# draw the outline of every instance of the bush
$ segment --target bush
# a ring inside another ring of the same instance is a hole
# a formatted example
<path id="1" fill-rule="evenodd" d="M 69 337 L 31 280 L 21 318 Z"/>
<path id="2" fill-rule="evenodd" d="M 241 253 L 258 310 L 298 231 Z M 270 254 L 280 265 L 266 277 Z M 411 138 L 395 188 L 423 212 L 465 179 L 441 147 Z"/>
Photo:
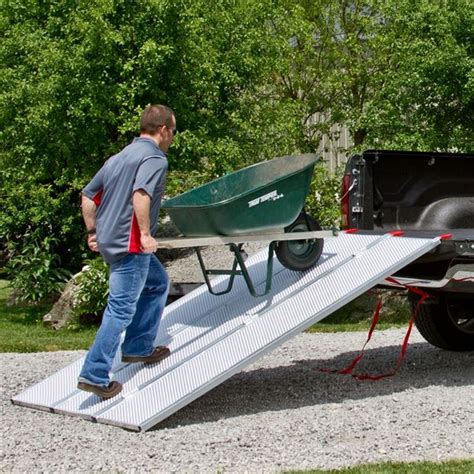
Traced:
<path id="1" fill-rule="evenodd" d="M 66 282 L 71 275 L 69 271 L 57 267 L 57 256 L 52 250 L 57 244 L 57 239 L 51 237 L 47 237 L 42 240 L 34 240 L 29 242 L 24 245 L 21 253 L 10 259 L 6 267 L 8 274 L 13 276 L 12 285 L 16 292 L 18 300 L 34 303 L 38 303 L 48 298 L 59 294 L 62 290 Z"/>
<path id="2" fill-rule="evenodd" d="M 300 123 L 299 118 L 290 118 L 277 99 L 263 100 L 268 97 L 266 83 L 281 60 L 280 50 L 287 44 L 275 42 L 268 15 L 286 18 L 285 10 L 268 1 L 208 9 L 208 2 L 111 2 L 107 1 L 85 2 L 79 9 L 74 2 L 28 2 L 12 0 L 0 3 L 0 69 L 0 201 L 0 267 L 11 259 L 17 260 L 7 278 L 15 280 L 22 261 L 28 273 L 28 263 L 24 258 L 24 246 L 55 235 L 58 245 L 49 249 L 60 258 L 51 260 L 47 280 L 56 281 L 56 270 L 62 267 L 76 274 L 87 256 L 79 207 L 79 192 L 109 156 L 120 150 L 136 135 L 139 113 L 148 103 L 167 103 L 175 109 L 180 131 L 168 156 L 171 169 L 170 192 L 174 194 L 243 165 L 275 155 L 275 149 L 285 153 L 294 149 L 297 141 L 290 132 L 289 123 Z M 28 285 L 18 281 L 17 288 L 26 289 Z"/>
<path id="3" fill-rule="evenodd" d="M 92 315 L 100 315 L 103 311 L 107 303 L 107 299 L 109 291 L 108 286 L 108 266 L 101 257 L 85 261 L 87 266 L 77 279 L 78 290 L 75 297 L 75 302 L 74 311 L 77 316 Z"/>
<path id="4" fill-rule="evenodd" d="M 340 190 L 343 171 L 343 167 L 338 168 L 335 173 L 331 173 L 324 164 L 318 164 L 315 168 L 309 193 L 306 202 L 306 211 L 314 217 L 320 224 L 324 228 L 340 228 Z"/>
<path id="5" fill-rule="evenodd" d="M 79 206 L 79 184 L 74 183 L 59 191 L 55 183 L 47 184 L 38 183 L 34 174 L 20 171 L 15 173 L 4 168 L 0 170 L 0 179 L 2 206 L 0 214 L 0 264 L 5 266 L 6 277 L 10 280 L 21 300 L 36 302 L 40 299 L 52 297 L 60 290 L 64 278 L 77 271 L 83 260 L 86 248 L 84 240 L 83 227 Z M 33 278 L 30 285 L 28 281 L 29 274 Z"/>

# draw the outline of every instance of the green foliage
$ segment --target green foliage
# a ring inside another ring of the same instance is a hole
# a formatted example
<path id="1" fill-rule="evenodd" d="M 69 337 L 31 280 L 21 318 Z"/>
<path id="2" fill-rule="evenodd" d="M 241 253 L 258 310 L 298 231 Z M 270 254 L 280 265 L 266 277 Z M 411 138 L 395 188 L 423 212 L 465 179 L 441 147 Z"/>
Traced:
<path id="1" fill-rule="evenodd" d="M 335 123 L 343 124 L 350 129 L 356 147 L 404 148 L 420 150 L 447 149 L 471 151 L 474 141 L 474 98 L 473 77 L 474 11 L 469 0 L 423 1 L 365 0 L 354 2 L 326 0 L 286 1 L 290 19 L 275 29 L 280 36 L 291 35 L 291 51 L 285 55 L 286 66 L 278 75 L 279 94 L 301 104 L 301 116 L 305 141 L 311 149 L 317 148 L 322 135 Z"/>
<path id="2" fill-rule="evenodd" d="M 11 169 L 2 169 L 0 173 L 2 200 L 2 211 L 0 215 L 0 238 L 3 244 L 1 259 L 7 262 L 5 268 L 20 299 L 36 303 L 42 299 L 53 297 L 61 291 L 65 279 L 75 271 L 83 258 L 84 241 L 82 224 L 77 217 L 78 192 L 74 189 L 65 189 L 63 193 L 56 192 L 54 184 L 40 184 L 35 180 L 35 176 L 20 172 L 15 175 Z"/>
<path id="3" fill-rule="evenodd" d="M 330 173 L 324 164 L 317 164 L 314 172 L 310 190 L 306 202 L 306 211 L 310 214 L 318 221 L 323 228 L 340 228 L 340 191 L 343 169 L 341 168 L 334 173 Z"/>
<path id="4" fill-rule="evenodd" d="M 215 178 L 215 176 L 208 170 L 203 170 L 199 171 L 191 171 L 187 173 L 169 171 L 167 177 L 166 193 L 167 197 L 171 197 L 199 186 Z"/>
<path id="5" fill-rule="evenodd" d="M 258 106 L 278 59 L 278 49 L 268 32 L 268 18 L 283 14 L 269 1 L 222 2 L 210 10 L 207 2 L 166 1 L 152 2 L 101 0 L 90 2 L 38 2 L 34 0 L 11 0 L 0 4 L 0 29 L 2 36 L 0 47 L 0 184 L 3 209 L 0 224 L 1 254 L 4 261 L 20 254 L 30 235 L 42 241 L 48 234 L 58 237 L 58 245 L 50 250 L 59 256 L 54 265 L 76 272 L 81 266 L 85 253 L 78 199 L 80 189 L 111 154 L 117 151 L 136 134 L 139 112 L 149 103 L 167 103 L 176 111 L 180 133 L 169 155 L 170 168 L 176 175 L 214 177 L 253 162 L 292 150 L 294 141 L 289 133 L 280 133 L 287 121 L 278 101 L 269 101 Z M 15 242 L 7 250 L 5 242 Z"/>
<path id="6" fill-rule="evenodd" d="M 355 2 L 324 0 L 219 0 L 209 9 L 209 2 L 178 0 L 143 1 L 105 0 L 67 2 L 11 0 L 0 3 L 0 178 L 0 264 L 16 258 L 17 266 L 7 266 L 14 280 L 28 261 L 20 258 L 25 248 L 52 236 L 48 249 L 58 257 L 51 260 L 48 280 L 57 281 L 54 271 L 63 268 L 75 273 L 87 257 L 79 208 L 79 191 L 109 156 L 117 151 L 136 135 L 139 112 L 149 103 L 168 103 L 176 112 L 179 133 L 170 152 L 169 196 L 257 161 L 292 153 L 315 151 L 323 135 L 336 123 L 348 127 L 357 147 L 472 150 L 474 140 L 473 11 L 468 0 L 428 1 L 363 0 Z M 320 172 L 314 193 L 327 187 L 328 195 L 310 203 L 325 225 L 336 222 L 335 179 Z"/>
<path id="7" fill-rule="evenodd" d="M 52 248 L 57 244 L 56 239 L 49 237 L 45 237 L 42 241 L 38 240 L 33 240 L 24 245 L 21 252 L 9 260 L 6 270 L 11 274 L 15 275 L 12 285 L 17 291 L 18 297 L 21 300 L 36 303 L 43 301 L 48 297 L 60 293 L 70 274 L 67 270 L 54 266 L 58 256 L 52 252 Z"/>
<path id="8" fill-rule="evenodd" d="M 472 151 L 474 142 L 474 83 L 473 79 L 474 61 L 474 13 L 471 0 L 449 0 L 445 2 L 432 2 L 425 0 L 415 4 L 417 8 L 413 9 L 413 2 L 405 0 L 392 6 L 389 13 L 392 19 L 390 27 L 394 35 L 401 35 L 398 48 L 398 61 L 397 73 L 392 76 L 384 93 L 389 113 L 386 120 L 375 127 L 377 140 L 393 147 L 423 150 L 449 150 Z"/>
<path id="9" fill-rule="evenodd" d="M 77 281 L 78 290 L 75 296 L 74 312 L 79 316 L 86 315 L 98 315 L 102 313 L 106 306 L 108 294 L 108 265 L 100 258 L 86 260 L 87 268 L 78 276 Z"/>

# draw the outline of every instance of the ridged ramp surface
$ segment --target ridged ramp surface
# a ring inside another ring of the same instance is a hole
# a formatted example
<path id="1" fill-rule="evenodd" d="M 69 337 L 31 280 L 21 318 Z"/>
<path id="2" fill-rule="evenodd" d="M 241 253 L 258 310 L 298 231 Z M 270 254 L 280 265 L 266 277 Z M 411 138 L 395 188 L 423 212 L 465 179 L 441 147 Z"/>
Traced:
<path id="1" fill-rule="evenodd" d="M 122 364 L 120 350 L 113 364 L 112 378 L 121 382 L 124 388 L 121 394 L 109 400 L 102 400 L 93 394 L 77 390 L 77 378 L 83 362 L 83 358 L 68 366 L 13 398 L 13 403 L 33 408 L 82 417 L 99 422 L 139 431 L 147 430 L 221 383 L 275 347 L 324 318 L 439 244 L 440 238 L 428 239 L 397 237 L 387 234 L 381 236 L 350 234 L 343 234 L 326 240 L 323 254 L 317 265 L 304 273 L 289 271 L 275 260 L 272 293 L 256 299 L 250 295 L 243 279 L 237 277 L 232 291 L 224 296 L 212 296 L 204 285 L 166 307 L 156 340 L 156 345 L 169 345 L 172 354 L 159 364 Z M 267 253 L 265 249 L 247 261 L 250 273 L 259 290 L 264 289 Z M 216 290 L 225 289 L 228 279 L 227 275 L 212 280 Z"/>

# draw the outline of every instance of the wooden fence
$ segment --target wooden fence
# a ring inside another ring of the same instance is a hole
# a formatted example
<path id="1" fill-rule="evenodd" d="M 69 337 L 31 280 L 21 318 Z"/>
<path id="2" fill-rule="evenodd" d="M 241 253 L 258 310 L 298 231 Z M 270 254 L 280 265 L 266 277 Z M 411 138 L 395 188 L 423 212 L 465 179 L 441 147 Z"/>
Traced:
<path id="1" fill-rule="evenodd" d="M 336 124 L 331 127 L 328 133 L 323 135 L 316 153 L 321 154 L 323 160 L 327 165 L 330 171 L 333 172 L 341 165 L 345 164 L 351 153 L 351 149 L 353 148 L 353 141 L 347 128 Z M 325 122 L 325 118 L 323 114 L 314 114 L 309 121 L 309 125 L 313 124 L 317 125 Z"/>

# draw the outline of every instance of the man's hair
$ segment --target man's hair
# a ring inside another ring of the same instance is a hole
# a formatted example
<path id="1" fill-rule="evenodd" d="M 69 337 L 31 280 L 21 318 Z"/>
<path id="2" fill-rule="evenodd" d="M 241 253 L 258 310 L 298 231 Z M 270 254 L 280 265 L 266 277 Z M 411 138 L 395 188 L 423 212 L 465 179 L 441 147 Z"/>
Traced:
<path id="1" fill-rule="evenodd" d="M 165 125 L 168 127 L 172 127 L 172 117 L 175 115 L 172 109 L 164 105 L 150 105 L 142 112 L 140 122 L 140 132 L 147 133 L 153 135 L 156 133 L 159 127 Z"/>

